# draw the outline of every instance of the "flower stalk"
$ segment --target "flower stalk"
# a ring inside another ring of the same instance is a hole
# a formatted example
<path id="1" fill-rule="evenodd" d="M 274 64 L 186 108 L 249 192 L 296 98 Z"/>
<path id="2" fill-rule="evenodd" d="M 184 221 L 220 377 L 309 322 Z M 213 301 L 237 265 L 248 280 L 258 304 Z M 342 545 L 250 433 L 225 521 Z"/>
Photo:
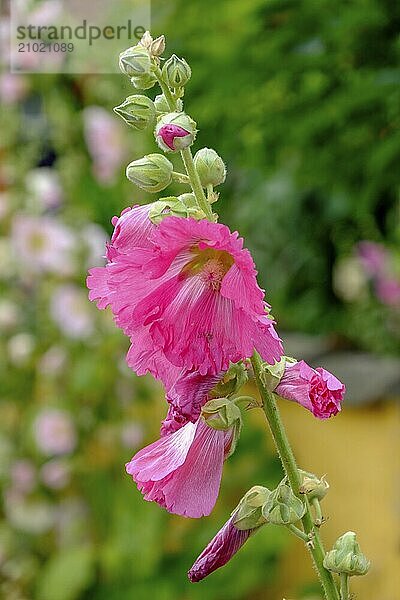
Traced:
<path id="1" fill-rule="evenodd" d="M 288 479 L 290 485 L 295 495 L 300 498 L 299 489 L 301 485 L 301 481 L 294 455 L 292 450 L 276 403 L 272 393 L 267 390 L 262 380 L 262 360 L 256 351 L 251 360 L 257 386 L 261 397 L 263 401 L 263 408 L 283 467 Z M 306 498 L 306 511 L 301 520 L 305 534 L 308 540 L 314 542 L 306 544 L 312 556 L 313 561 L 325 593 L 326 600 L 339 600 L 339 595 L 332 574 L 324 568 L 323 563 L 325 552 L 318 531 L 314 527 L 313 521 L 308 501 Z"/>
<path id="2" fill-rule="evenodd" d="M 190 148 L 188 147 L 180 151 L 181 156 L 185 167 L 186 172 L 190 180 L 191 186 L 198 205 L 208 219 L 213 221 L 213 213 L 209 203 L 205 195 L 199 176 L 195 167 L 192 154 Z M 161 70 L 156 64 L 154 67 L 154 74 L 161 88 L 168 105 L 169 109 L 173 112 L 177 110 L 177 101 L 174 97 L 170 89 L 163 79 Z"/>

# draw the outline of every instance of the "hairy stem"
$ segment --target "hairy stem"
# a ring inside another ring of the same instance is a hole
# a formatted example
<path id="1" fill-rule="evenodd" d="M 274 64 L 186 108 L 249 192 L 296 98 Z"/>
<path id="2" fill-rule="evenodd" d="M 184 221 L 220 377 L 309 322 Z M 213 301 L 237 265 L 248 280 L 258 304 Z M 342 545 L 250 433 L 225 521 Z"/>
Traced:
<path id="1" fill-rule="evenodd" d="M 206 197 L 195 166 L 190 148 L 189 147 L 180 151 L 181 156 L 194 194 L 199 208 L 203 211 L 208 220 L 213 220 L 213 213 L 209 203 Z M 154 72 L 171 112 L 177 111 L 177 102 L 166 83 L 162 79 L 160 67 L 154 66 Z"/>
<path id="2" fill-rule="evenodd" d="M 341 600 L 350 600 L 349 578 L 348 574 L 342 573 L 341 573 L 340 576 L 340 591 L 341 597 L 340 595 Z"/>
<path id="3" fill-rule="evenodd" d="M 291 447 L 273 395 L 264 385 L 262 379 L 262 361 L 258 353 L 255 351 L 251 360 L 255 376 L 256 383 L 261 397 L 263 401 L 263 408 L 281 461 L 289 482 L 294 494 L 304 501 L 304 497 L 299 494 L 299 490 L 301 482 L 294 455 Z M 314 527 L 309 504 L 306 498 L 306 505 L 307 509 L 305 515 L 301 518 L 305 534 L 311 539 L 307 546 L 312 556 L 313 561 L 325 593 L 326 600 L 339 600 L 338 592 L 332 574 L 324 568 L 323 561 L 325 553 L 318 531 Z"/>

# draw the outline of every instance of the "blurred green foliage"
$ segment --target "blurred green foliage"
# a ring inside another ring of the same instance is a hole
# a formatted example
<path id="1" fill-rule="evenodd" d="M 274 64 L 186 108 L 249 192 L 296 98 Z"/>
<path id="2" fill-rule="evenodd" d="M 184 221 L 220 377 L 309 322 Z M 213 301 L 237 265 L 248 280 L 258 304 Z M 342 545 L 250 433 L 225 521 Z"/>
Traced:
<path id="1" fill-rule="evenodd" d="M 399 4 L 389 0 L 342 1 L 336 2 L 308 0 L 300 3 L 292 0 L 223 0 L 206 8 L 204 2 L 177 0 L 169 18 L 168 39 L 175 52 L 188 58 L 194 72 L 187 93 L 189 111 L 199 122 L 198 144 L 211 145 L 223 156 L 228 166 L 228 178 L 219 203 L 223 219 L 244 234 L 256 255 L 260 276 L 281 327 L 338 334 L 353 344 L 380 351 L 398 351 L 400 332 L 398 309 L 396 317 L 368 296 L 348 304 L 332 287 L 332 271 L 341 258 L 350 256 L 357 241 L 369 239 L 387 243 L 396 249 L 397 270 L 400 274 L 399 240 L 400 81 Z"/>

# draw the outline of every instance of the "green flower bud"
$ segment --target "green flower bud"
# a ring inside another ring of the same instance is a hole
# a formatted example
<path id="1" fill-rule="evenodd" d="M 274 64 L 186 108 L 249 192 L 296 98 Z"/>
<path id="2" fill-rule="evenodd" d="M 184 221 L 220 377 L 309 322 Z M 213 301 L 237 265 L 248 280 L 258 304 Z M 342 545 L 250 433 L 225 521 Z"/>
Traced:
<path id="1" fill-rule="evenodd" d="M 165 37 L 166 36 L 162 35 L 155 39 L 154 40 L 149 31 L 146 31 L 143 35 L 139 43 L 142 46 L 147 49 L 150 55 L 154 57 L 158 57 L 164 52 L 165 48 Z"/>
<path id="2" fill-rule="evenodd" d="M 171 112 L 168 104 L 165 98 L 164 94 L 160 94 L 155 97 L 154 102 L 156 109 L 157 113 L 163 114 Z M 183 105 L 181 98 L 176 100 L 177 106 L 177 110 L 178 112 L 182 111 Z"/>
<path id="3" fill-rule="evenodd" d="M 151 59 L 148 50 L 140 44 L 138 44 L 123 51 L 119 56 L 119 67 L 123 73 L 130 77 L 137 77 L 150 74 L 151 66 Z"/>
<path id="4" fill-rule="evenodd" d="M 156 140 L 160 148 L 166 152 L 172 152 L 181 150 L 191 145 L 195 139 L 197 131 L 196 124 L 189 116 L 182 112 L 175 112 L 162 115 L 159 119 L 155 131 Z"/>
<path id="5" fill-rule="evenodd" d="M 153 223 L 158 224 L 167 216 L 177 216 L 185 218 L 189 217 L 188 213 L 188 209 L 177 197 L 173 197 L 173 196 L 164 198 L 152 203 L 149 212 L 149 218 Z"/>
<path id="6" fill-rule="evenodd" d="M 153 87 L 157 81 L 156 77 L 151 73 L 147 73 L 142 75 L 136 76 L 131 77 L 131 82 L 134 87 L 138 89 L 145 90 L 149 89 Z"/>
<path id="7" fill-rule="evenodd" d="M 370 566 L 370 562 L 361 551 L 359 545 L 356 540 L 356 534 L 350 531 L 339 537 L 335 543 L 332 550 L 327 553 L 323 562 L 324 567 L 330 571 L 338 573 L 344 573 L 351 576 L 358 575 L 363 575 L 367 573 Z"/>
<path id="8" fill-rule="evenodd" d="M 264 386 L 270 391 L 274 391 L 277 386 L 280 382 L 285 370 L 286 362 L 291 360 L 284 356 L 277 362 L 272 365 L 267 363 L 263 363 L 261 372 L 260 377 Z"/>
<path id="9" fill-rule="evenodd" d="M 330 487 L 324 476 L 323 475 L 320 479 L 313 474 L 299 469 L 299 473 L 301 477 L 301 485 L 298 491 L 302 494 L 306 494 L 310 501 L 314 499 L 321 500 L 325 497 Z"/>
<path id="10" fill-rule="evenodd" d="M 232 455 L 236 447 L 237 441 L 240 435 L 242 423 L 241 411 L 235 404 L 226 398 L 217 398 L 208 401 L 202 408 L 201 415 L 209 427 L 218 430 L 226 431 L 232 428 L 233 437 L 229 452 L 228 457 Z"/>
<path id="11" fill-rule="evenodd" d="M 195 154 L 194 159 L 195 166 L 199 176 L 202 185 L 205 189 L 209 185 L 216 186 L 224 182 L 226 177 L 226 170 L 225 165 L 222 159 L 215 150 L 208 148 L 202 148 Z"/>
<path id="12" fill-rule="evenodd" d="M 178 199 L 182 202 L 188 207 L 191 208 L 196 208 L 197 206 L 197 201 L 195 195 L 192 193 L 185 193 L 178 196 Z M 221 396 L 224 394 L 218 394 Z"/>
<path id="13" fill-rule="evenodd" d="M 153 101 L 145 95 L 132 95 L 127 97 L 125 101 L 113 109 L 115 113 L 122 117 L 128 125 L 138 130 L 143 130 L 155 119 L 156 111 Z"/>
<path id="14" fill-rule="evenodd" d="M 171 88 L 177 88 L 185 86 L 189 80 L 191 76 L 191 69 L 187 62 L 183 58 L 179 58 L 174 54 L 166 61 L 162 70 L 162 77 L 165 83 Z"/>
<path id="15" fill-rule="evenodd" d="M 209 426 L 218 430 L 226 430 L 233 426 L 237 420 L 241 422 L 241 413 L 239 408 L 232 402 L 226 398 L 214 398 L 216 399 L 209 400 L 202 408 L 201 414 Z"/>
<path id="16" fill-rule="evenodd" d="M 172 179 L 173 165 L 166 157 L 160 154 L 149 154 L 142 158 L 131 162 L 126 169 L 126 175 L 128 179 L 144 190 L 150 192 L 158 192 L 164 189 L 171 183 Z"/>
<path id="17" fill-rule="evenodd" d="M 272 523 L 278 525 L 285 525 L 294 524 L 302 518 L 305 512 L 306 508 L 299 498 L 296 497 L 290 487 L 284 483 L 281 483 L 270 495 L 263 507 L 263 516 Z"/>
<path id="18" fill-rule="evenodd" d="M 212 397 L 228 397 L 237 392 L 248 380 L 248 372 L 246 367 L 242 361 L 237 363 L 232 363 L 222 379 L 213 389 L 211 393 Z"/>
<path id="19" fill-rule="evenodd" d="M 247 530 L 256 528 L 268 522 L 262 514 L 262 508 L 268 499 L 270 492 L 266 487 L 258 486 L 253 486 L 242 498 L 236 508 L 232 513 L 233 519 L 233 523 L 238 530 Z"/>

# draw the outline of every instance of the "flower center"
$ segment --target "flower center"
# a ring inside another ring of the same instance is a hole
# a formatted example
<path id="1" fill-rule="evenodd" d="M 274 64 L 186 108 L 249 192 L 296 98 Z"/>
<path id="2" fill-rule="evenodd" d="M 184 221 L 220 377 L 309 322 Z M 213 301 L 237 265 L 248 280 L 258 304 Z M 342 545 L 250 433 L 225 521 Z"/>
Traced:
<path id="1" fill-rule="evenodd" d="M 210 249 L 201 250 L 197 247 L 192 249 L 193 259 L 187 263 L 182 271 L 182 275 L 192 276 L 196 275 L 200 277 L 203 282 L 210 288 L 216 291 L 220 289 L 222 281 L 224 277 L 235 261 L 230 254 L 225 251 Z"/>

